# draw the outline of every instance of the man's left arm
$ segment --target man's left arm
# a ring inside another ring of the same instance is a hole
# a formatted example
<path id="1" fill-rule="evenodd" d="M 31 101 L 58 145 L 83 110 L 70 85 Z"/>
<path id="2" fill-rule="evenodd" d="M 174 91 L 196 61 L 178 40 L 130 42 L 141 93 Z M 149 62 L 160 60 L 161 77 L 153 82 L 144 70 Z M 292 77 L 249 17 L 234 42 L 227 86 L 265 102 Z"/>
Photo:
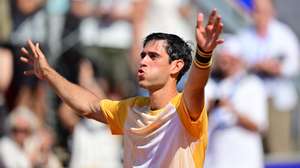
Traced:
<path id="1" fill-rule="evenodd" d="M 199 118 L 203 110 L 205 101 L 204 100 L 204 89 L 210 74 L 210 69 L 212 62 L 212 55 L 213 51 L 217 45 L 223 43 L 224 40 L 218 38 L 221 33 L 223 28 L 223 24 L 221 20 L 221 16 L 217 14 L 216 8 L 210 14 L 208 22 L 206 26 L 203 26 L 203 14 L 199 12 L 197 19 L 196 35 L 197 45 L 196 55 L 193 61 L 189 76 L 184 89 L 183 94 L 183 100 L 185 104 L 189 114 L 190 118 L 195 121 Z"/>

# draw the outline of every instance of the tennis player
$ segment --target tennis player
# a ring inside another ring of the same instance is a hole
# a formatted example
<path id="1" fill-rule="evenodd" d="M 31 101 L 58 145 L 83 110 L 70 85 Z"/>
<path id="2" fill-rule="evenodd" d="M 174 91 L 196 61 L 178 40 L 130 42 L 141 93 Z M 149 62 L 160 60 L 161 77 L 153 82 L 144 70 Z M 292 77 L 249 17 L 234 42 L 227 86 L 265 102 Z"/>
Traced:
<path id="1" fill-rule="evenodd" d="M 85 117 L 93 119 L 108 124 L 113 134 L 122 134 L 124 137 L 124 167 L 128 168 L 135 167 L 141 168 L 148 167 L 170 167 L 175 168 L 179 167 L 190 168 L 196 167 L 199 168 L 203 167 L 207 142 L 207 115 L 204 103 L 204 88 L 208 79 L 212 62 L 212 54 L 215 47 L 224 41 L 218 38 L 222 31 L 223 26 L 221 18 L 214 9 L 208 18 L 208 22 L 205 27 L 203 22 L 204 18 L 203 13 L 199 13 L 197 19 L 196 35 L 197 47 L 195 57 L 192 59 L 192 50 L 188 44 L 176 35 L 163 33 L 154 33 L 147 36 L 143 44 L 143 48 L 140 54 L 140 61 L 137 76 L 139 85 L 149 91 L 149 97 L 134 97 L 119 101 L 114 101 L 95 96 L 93 93 L 83 88 L 68 81 L 54 70 L 48 63 L 45 56 L 41 50 L 38 43 L 35 44 L 28 39 L 28 49 L 24 48 L 21 49 L 23 55 L 20 57 L 21 61 L 32 65 L 33 69 L 23 72 L 27 75 L 34 75 L 43 80 L 47 81 L 61 99 L 80 114 Z M 185 87 L 181 94 L 176 89 L 176 85 L 184 73 L 191 67 Z"/>

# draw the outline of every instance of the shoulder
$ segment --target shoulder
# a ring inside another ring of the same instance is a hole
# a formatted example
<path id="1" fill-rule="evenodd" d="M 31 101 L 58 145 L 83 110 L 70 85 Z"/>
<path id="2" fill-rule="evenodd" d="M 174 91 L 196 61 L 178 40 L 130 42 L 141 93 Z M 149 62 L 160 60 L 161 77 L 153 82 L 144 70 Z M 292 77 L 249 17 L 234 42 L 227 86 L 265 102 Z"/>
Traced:
<path id="1" fill-rule="evenodd" d="M 183 93 L 181 92 L 179 93 L 171 99 L 170 103 L 176 107 L 178 107 L 180 103 Z"/>
<path id="2" fill-rule="evenodd" d="M 15 150 L 16 149 L 16 145 L 11 138 L 7 137 L 3 137 L 0 141 L 0 151 L 3 152 L 10 152 Z"/>
<path id="3" fill-rule="evenodd" d="M 286 24 L 277 20 L 272 20 L 272 22 L 270 24 L 271 30 L 273 34 L 281 37 L 290 38 L 296 38 L 296 35 L 292 29 Z"/>

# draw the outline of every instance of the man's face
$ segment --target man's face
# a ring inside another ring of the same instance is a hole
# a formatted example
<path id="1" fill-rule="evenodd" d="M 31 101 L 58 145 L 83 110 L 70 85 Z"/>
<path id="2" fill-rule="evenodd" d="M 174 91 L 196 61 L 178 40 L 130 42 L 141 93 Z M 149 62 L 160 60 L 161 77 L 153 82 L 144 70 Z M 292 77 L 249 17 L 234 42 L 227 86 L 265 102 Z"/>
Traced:
<path id="1" fill-rule="evenodd" d="M 151 90 L 159 89 L 160 88 L 166 84 L 170 77 L 170 71 L 171 65 L 169 62 L 169 56 L 165 48 L 167 43 L 163 40 L 152 40 L 147 43 L 140 55 L 141 58 L 139 67 L 137 75 L 138 81 L 140 86 L 146 89 Z"/>
<path id="2" fill-rule="evenodd" d="M 272 2 L 268 0 L 256 0 L 254 4 L 254 9 L 252 12 L 252 16 L 254 20 L 254 23 L 258 32 L 264 34 L 268 27 L 269 22 L 273 16 L 273 11 Z"/>
<path id="3" fill-rule="evenodd" d="M 220 70 L 223 71 L 226 76 L 230 75 L 236 72 L 237 69 L 240 65 L 241 64 L 239 59 L 231 53 L 224 51 L 223 51 L 221 55 L 217 58 L 217 66 L 219 66 Z"/>
<path id="4" fill-rule="evenodd" d="M 12 129 L 13 135 L 16 142 L 21 145 L 24 144 L 25 140 L 30 136 L 31 132 L 30 125 L 27 120 L 21 117 L 19 117 L 15 120 L 17 120 L 17 125 L 15 125 Z"/>

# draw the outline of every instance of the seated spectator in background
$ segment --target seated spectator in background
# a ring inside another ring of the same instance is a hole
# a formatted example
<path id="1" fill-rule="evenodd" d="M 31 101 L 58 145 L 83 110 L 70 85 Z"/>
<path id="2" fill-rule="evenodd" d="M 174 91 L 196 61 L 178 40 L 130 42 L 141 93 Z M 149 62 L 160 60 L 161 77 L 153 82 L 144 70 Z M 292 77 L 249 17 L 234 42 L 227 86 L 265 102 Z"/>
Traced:
<path id="1" fill-rule="evenodd" d="M 251 10 L 251 15 L 255 24 L 242 30 L 237 36 L 239 42 L 242 50 L 241 54 L 246 62 L 247 69 L 258 76 L 263 80 L 265 88 L 270 99 L 270 108 L 269 116 L 270 126 L 267 135 L 267 145 L 269 152 L 286 152 L 291 151 L 292 147 L 291 136 L 291 113 L 295 108 L 298 102 L 298 97 L 296 89 L 292 81 L 293 78 L 299 74 L 299 44 L 296 36 L 292 30 L 286 25 L 280 22 L 274 17 L 275 13 L 271 0 L 253 0 L 253 10 Z"/>
<path id="2" fill-rule="evenodd" d="M 45 129 L 39 124 L 38 119 L 28 108 L 20 106 L 10 113 L 7 119 L 7 134 L 1 139 L 0 144 L 0 159 L 3 163 L 4 167 L 11 168 L 15 168 L 19 167 L 26 168 L 38 167 L 41 166 L 47 168 L 60 168 L 62 167 L 55 155 L 51 151 L 52 146 L 53 142 L 53 138 L 49 130 Z"/>
<path id="3" fill-rule="evenodd" d="M 227 39 L 225 44 L 219 52 L 216 58 L 216 65 L 223 74 L 224 78 L 214 84 L 212 80 L 210 80 L 206 89 L 209 114 L 209 132 L 207 153 L 205 164 L 205 168 L 263 168 L 264 166 L 263 150 L 261 134 L 265 132 L 268 126 L 267 111 L 267 96 L 261 80 L 256 76 L 247 73 L 244 60 L 242 59 L 239 46 L 238 41 L 231 40 Z"/>
<path id="4" fill-rule="evenodd" d="M 53 146 L 55 142 L 55 138 L 54 133 L 50 128 L 44 127 L 39 129 L 38 129 L 34 135 L 31 138 L 27 145 L 27 150 L 30 155 L 35 157 L 32 158 L 34 166 L 33 167 L 54 168 L 61 168 L 63 167 L 58 158 L 53 152 Z"/>
<path id="5" fill-rule="evenodd" d="M 37 128 L 37 119 L 31 111 L 24 107 L 19 107 L 12 111 L 9 115 L 7 119 L 7 134 L 1 139 L 0 146 L 0 157 L 5 167 L 10 168 L 15 168 L 19 167 L 26 168 L 30 168 L 34 165 L 32 159 L 37 156 L 31 156 L 27 151 L 27 144 L 29 140 Z"/>
<path id="6" fill-rule="evenodd" d="M 71 155 L 70 167 L 73 168 L 92 167 L 96 168 L 98 167 L 113 168 L 122 167 L 122 145 L 120 137 L 111 135 L 109 128 L 104 124 L 88 119 L 81 119 L 76 125 L 74 129 L 73 136 Z"/>

